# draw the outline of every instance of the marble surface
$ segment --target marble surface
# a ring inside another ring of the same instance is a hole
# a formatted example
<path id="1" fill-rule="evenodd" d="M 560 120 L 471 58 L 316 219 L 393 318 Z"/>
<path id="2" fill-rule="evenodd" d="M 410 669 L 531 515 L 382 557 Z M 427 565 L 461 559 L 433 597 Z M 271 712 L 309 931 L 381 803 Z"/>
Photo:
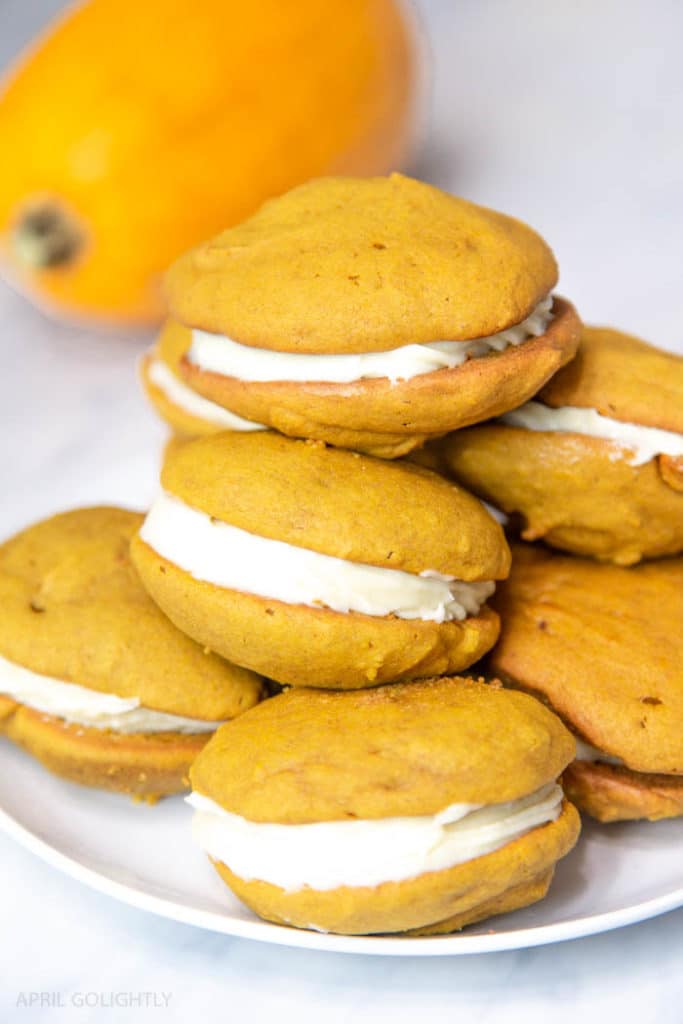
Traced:
<path id="1" fill-rule="evenodd" d="M 550 4 L 545 0 L 423 0 L 418 6 L 432 59 L 432 93 L 424 140 L 412 170 L 432 181 L 530 220 L 552 242 L 562 268 L 562 289 L 573 298 L 587 321 L 612 323 L 683 352 L 683 298 L 680 251 L 683 223 L 683 69 L 680 59 L 683 7 L 674 0 Z M 256 1019 L 350 1021 L 466 1020 L 472 1024 L 601 1021 L 608 1014 L 624 1023 L 679 1024 L 683 1017 L 683 910 L 610 934 L 543 948 L 459 959 L 398 961 L 296 951 L 209 934 L 129 909 L 56 873 L 0 835 L 0 860 L 3 870 L 3 910 L 0 928 L 0 1019 L 11 1021 L 237 1020 L 249 1014 Z M 7 289 L 0 286 L 0 409 L 0 532 L 3 536 L 45 514 L 78 504 L 111 501 L 142 508 L 154 492 L 156 467 L 164 433 L 144 404 L 135 385 L 135 361 L 147 339 L 80 330 L 52 323 Z M 0 64 L 6 63 L 47 17 L 63 5 L 56 0 L 0 0 Z M 44 1006 L 27 1007 L 31 993 L 43 993 Z M 124 1006 L 129 992 L 143 1005 Z"/>

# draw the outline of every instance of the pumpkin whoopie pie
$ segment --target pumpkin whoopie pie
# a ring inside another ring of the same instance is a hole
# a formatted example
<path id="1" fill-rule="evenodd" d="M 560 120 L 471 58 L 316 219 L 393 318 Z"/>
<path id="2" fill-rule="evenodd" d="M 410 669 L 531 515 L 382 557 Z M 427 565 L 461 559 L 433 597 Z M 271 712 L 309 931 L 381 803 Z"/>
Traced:
<path id="1" fill-rule="evenodd" d="M 262 684 L 260 678 L 209 653 L 176 629 L 149 598 L 129 561 L 129 541 L 144 517 L 118 508 L 101 507 L 78 510 L 55 516 L 25 530 L 0 547 L 0 731 L 29 751 L 50 770 L 73 781 L 151 800 L 188 788 L 189 765 L 218 725 L 253 706 L 261 697 Z"/>
<path id="2" fill-rule="evenodd" d="M 423 934 L 454 931 L 469 923 L 540 900 L 548 889 L 556 862 L 572 848 L 579 832 L 578 814 L 564 798 L 556 779 L 574 755 L 574 740 L 555 715 L 533 698 L 472 679 L 443 678 L 349 693 L 292 688 L 217 731 L 191 769 L 195 837 L 232 891 L 262 918 L 302 928 L 350 934 L 398 932 Z"/>
<path id="3" fill-rule="evenodd" d="M 577 758 L 563 775 L 567 795 L 582 809 L 601 821 L 673 817 L 683 814 L 683 558 L 669 559 L 625 568 L 557 554 L 528 545 L 514 545 L 512 573 L 495 598 L 503 623 L 500 640 L 489 659 L 491 670 L 505 682 L 545 699 L 579 738 Z"/>
<path id="4" fill-rule="evenodd" d="M 275 434 L 225 432 L 186 443 L 167 456 L 162 473 L 163 494 L 152 507 L 132 547 L 133 560 L 149 593 L 178 627 L 209 649 L 284 684 L 352 688 L 458 671 L 473 663 L 495 643 L 499 620 L 484 602 L 509 569 L 509 551 L 500 527 L 475 497 L 426 469 Z"/>
<path id="5" fill-rule="evenodd" d="M 331 178 L 314 180 L 266 203 L 254 216 L 182 256 L 167 274 L 167 294 L 174 325 L 167 327 L 161 349 L 174 346 L 173 362 L 194 392 L 244 418 L 291 436 L 315 439 L 388 458 L 400 457 L 430 438 L 486 419 L 522 404 L 575 354 L 581 324 L 569 303 L 550 294 L 558 278 L 553 253 L 537 234 L 521 222 L 447 194 L 427 184 L 395 174 L 385 179 Z"/>
<path id="6" fill-rule="evenodd" d="M 183 380 L 178 364 L 187 348 L 187 331 L 174 321 L 167 320 L 155 345 L 141 360 L 140 375 L 145 392 L 156 411 L 172 429 L 178 439 L 186 439 L 225 430 L 249 431 L 267 429 L 261 425 L 247 420 L 212 402 L 190 388 Z"/>
<path id="7" fill-rule="evenodd" d="M 585 328 L 578 356 L 546 384 L 536 399 L 504 415 L 499 422 L 477 426 L 436 441 L 425 455 L 431 463 L 513 517 L 526 540 L 542 539 L 552 546 L 624 565 L 683 551 L 683 358 L 609 328 Z"/>

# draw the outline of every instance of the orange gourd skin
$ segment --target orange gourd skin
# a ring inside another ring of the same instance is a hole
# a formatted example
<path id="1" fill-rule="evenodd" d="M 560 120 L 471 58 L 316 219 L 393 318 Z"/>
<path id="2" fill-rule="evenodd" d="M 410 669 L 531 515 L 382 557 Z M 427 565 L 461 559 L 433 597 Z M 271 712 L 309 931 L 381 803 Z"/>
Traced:
<path id="1" fill-rule="evenodd" d="M 92 0 L 69 11 L 12 69 L 0 90 L 0 256 L 6 274 L 41 305 L 64 314 L 122 324 L 154 324 L 164 315 L 160 284 L 163 271 L 179 253 L 208 236 L 246 217 L 265 199 L 311 177 L 328 173 L 375 174 L 394 168 L 403 157 L 411 125 L 414 64 L 409 30 L 394 0 L 248 0 Z M 83 241 L 73 259 L 54 267 L 22 267 L 13 248 L 13 231 L 24 213 L 41 201 L 55 205 L 75 222 Z"/>

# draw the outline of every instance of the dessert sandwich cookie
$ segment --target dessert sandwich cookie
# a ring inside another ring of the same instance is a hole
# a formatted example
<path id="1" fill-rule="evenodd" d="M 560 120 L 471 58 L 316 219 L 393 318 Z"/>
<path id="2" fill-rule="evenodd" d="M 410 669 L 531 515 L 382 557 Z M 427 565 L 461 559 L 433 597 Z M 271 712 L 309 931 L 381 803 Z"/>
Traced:
<path id="1" fill-rule="evenodd" d="M 249 431 L 266 429 L 263 425 L 247 420 L 212 402 L 190 388 L 184 381 L 178 365 L 187 347 L 187 331 L 175 322 L 168 319 L 162 330 L 155 346 L 143 356 L 140 365 L 140 376 L 146 395 L 158 414 L 170 426 L 177 440 L 187 439 L 225 430 Z"/>
<path id="2" fill-rule="evenodd" d="M 530 546 L 514 545 L 512 574 L 495 598 L 503 622 L 500 641 L 488 660 L 492 671 L 507 684 L 524 689 L 546 701 L 578 737 L 577 758 L 564 774 L 564 790 L 577 806 L 602 822 L 641 818 L 656 819 L 683 815 L 683 558 L 669 559 L 625 568 L 557 554 Z"/>
<path id="3" fill-rule="evenodd" d="M 386 461 L 310 441 L 297 441 L 272 432 L 248 433 L 227 432 L 188 442 L 169 455 L 162 470 L 162 491 L 132 544 L 132 558 L 150 595 L 182 631 L 223 656 L 283 684 L 355 688 L 458 671 L 472 664 L 493 645 L 499 630 L 498 618 L 485 602 L 509 568 L 509 551 L 501 528 L 478 500 L 454 484 L 420 467 Z"/>
<path id="4" fill-rule="evenodd" d="M 210 654 L 175 628 L 148 597 L 129 560 L 130 539 L 144 517 L 119 508 L 85 508 L 56 516 L 28 528 L 0 547 L 0 731 L 31 753 L 50 770 L 70 780 L 150 800 L 188 788 L 189 765 L 218 726 L 253 706 L 261 697 L 262 683 L 258 676 Z"/>
<path id="5" fill-rule="evenodd" d="M 546 894 L 557 861 L 573 847 L 579 831 L 578 813 L 564 798 L 557 778 L 574 755 L 574 741 L 557 717 L 531 697 L 467 678 L 444 678 L 350 693 L 292 688 L 218 730 L 191 769 L 194 836 L 234 894 L 260 916 L 280 924 L 345 934 L 451 932 L 464 925 L 538 901 Z M 250 756 L 257 743 L 260 757 Z"/>
<path id="6" fill-rule="evenodd" d="M 574 354 L 579 340 L 580 321 L 569 303 L 550 294 L 558 278 L 553 253 L 537 234 L 521 222 L 447 194 L 427 184 L 395 174 L 385 179 L 317 179 L 265 204 L 253 217 L 183 255 L 168 271 L 166 289 L 178 347 L 178 370 L 195 393 L 247 420 L 295 437 L 314 439 L 388 458 L 404 455 L 430 438 L 494 416 L 525 402 Z"/>
<path id="7" fill-rule="evenodd" d="M 555 547 L 624 565 L 683 551 L 683 358 L 609 328 L 585 328 L 578 356 L 546 384 L 537 397 L 494 422 L 456 433 L 429 446 L 430 465 L 453 477 L 518 521 L 524 540 L 541 539 Z"/>

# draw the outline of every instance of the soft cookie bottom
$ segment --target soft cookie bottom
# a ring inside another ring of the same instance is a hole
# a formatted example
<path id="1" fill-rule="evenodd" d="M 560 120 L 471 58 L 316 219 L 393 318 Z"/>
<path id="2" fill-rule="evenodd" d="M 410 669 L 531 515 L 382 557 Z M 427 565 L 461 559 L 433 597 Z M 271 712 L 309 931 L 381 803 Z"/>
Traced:
<path id="1" fill-rule="evenodd" d="M 499 620 L 496 612 L 484 605 L 476 617 L 442 623 L 338 612 L 301 605 L 293 605 L 201 582 L 157 553 L 137 536 L 132 543 L 132 558 L 148 592 L 175 625 L 192 638 L 236 664 L 249 668 L 283 684 L 342 689 L 356 689 L 396 681 L 457 673 L 473 664 L 494 645 L 499 633 Z"/>
<path id="2" fill-rule="evenodd" d="M 71 724 L 0 696 L 0 732 L 30 753 L 50 771 L 72 782 L 125 794 L 151 803 L 164 796 L 182 792 L 189 788 L 189 770 L 193 761 L 210 737 L 208 733 L 189 735 L 176 733 L 142 734 L 124 734 Z"/>
<path id="3" fill-rule="evenodd" d="M 656 820 L 675 817 L 683 815 L 683 776 L 636 772 L 624 767 L 597 762 L 575 761 L 563 773 L 563 786 L 568 796 L 581 810 L 603 823 L 641 819 Z"/>
<path id="4" fill-rule="evenodd" d="M 485 357 L 468 360 L 458 367 L 444 368 L 394 382 L 387 378 L 364 378 L 345 383 L 284 381 L 252 382 L 201 369 L 185 357 L 179 360 L 180 373 L 190 387 L 205 398 L 249 420 L 260 423 L 289 436 L 313 439 L 388 459 L 400 458 L 422 445 L 425 441 L 502 414 L 530 399 L 575 354 L 580 338 L 581 323 L 572 305 L 556 296 L 553 318 L 544 334 Z M 174 353 L 191 348 L 191 330 L 178 323 L 167 328 L 165 346 Z M 179 424 L 177 415 L 173 421 L 166 409 L 166 419 Z"/>
<path id="5" fill-rule="evenodd" d="M 561 815 L 556 821 L 537 828 L 491 853 L 441 871 L 431 872 L 398 882 L 389 882 L 373 887 L 344 887 L 323 891 L 306 888 L 291 893 L 271 883 L 237 877 L 224 863 L 214 862 L 215 869 L 237 897 L 259 916 L 275 923 L 306 929 L 343 934 L 374 934 L 395 933 L 427 935 L 456 931 L 471 923 L 533 903 L 545 896 L 552 878 L 555 864 L 573 848 L 580 830 L 579 816 L 574 806 L 565 800 Z"/>
<path id="6" fill-rule="evenodd" d="M 632 565 L 643 559 L 675 554 L 683 550 L 683 472 L 680 461 L 661 456 L 634 467 L 609 441 L 577 434 L 532 431 L 500 424 L 488 424 L 452 434 L 417 455 L 414 460 L 453 479 L 513 517 L 513 525 L 519 525 L 522 538 L 529 541 L 542 539 L 552 547 L 622 565 Z"/>

